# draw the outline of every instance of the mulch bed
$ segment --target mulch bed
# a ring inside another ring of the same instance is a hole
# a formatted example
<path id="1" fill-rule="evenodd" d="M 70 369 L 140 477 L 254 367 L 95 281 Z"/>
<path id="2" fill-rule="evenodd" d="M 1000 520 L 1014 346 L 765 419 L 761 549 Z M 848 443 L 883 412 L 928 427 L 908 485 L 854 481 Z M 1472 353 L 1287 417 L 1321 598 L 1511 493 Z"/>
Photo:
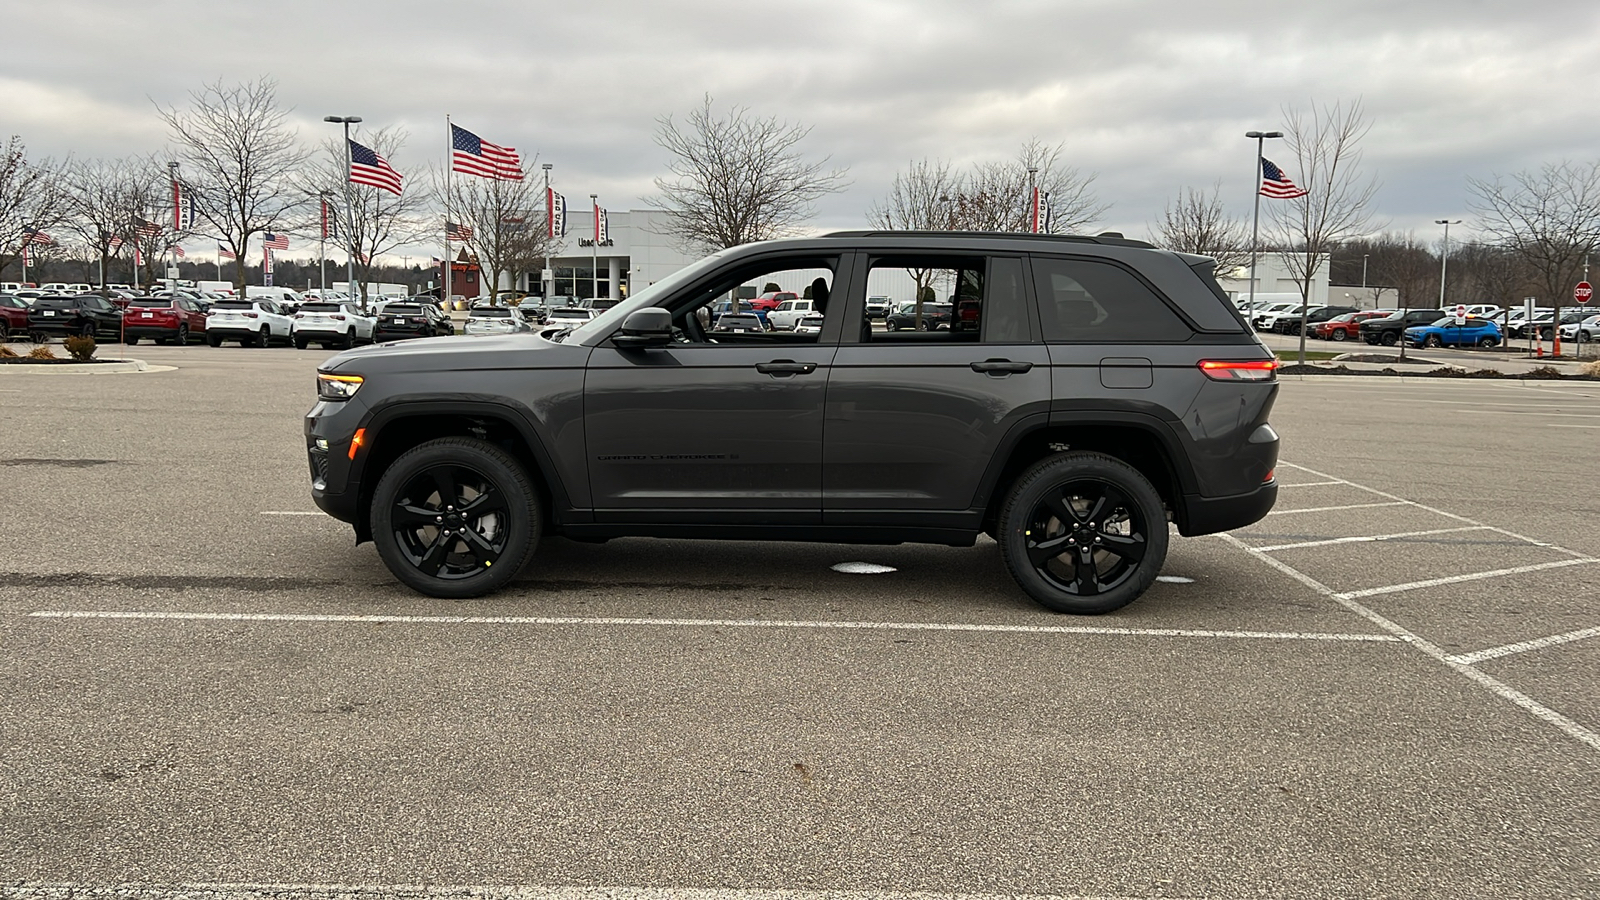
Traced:
<path id="1" fill-rule="evenodd" d="M 1442 367 L 1423 372 L 1405 372 L 1389 367 L 1379 370 L 1354 369 L 1341 365 L 1331 367 L 1306 364 L 1289 364 L 1279 368 L 1277 373 L 1288 375 L 1322 375 L 1385 376 L 1404 375 L 1442 378 L 1497 379 L 1522 379 L 1600 381 L 1600 376 L 1577 374 L 1568 374 L 1549 366 L 1540 367 L 1524 373 L 1505 373 L 1492 369 L 1468 370 L 1450 367 Z"/>

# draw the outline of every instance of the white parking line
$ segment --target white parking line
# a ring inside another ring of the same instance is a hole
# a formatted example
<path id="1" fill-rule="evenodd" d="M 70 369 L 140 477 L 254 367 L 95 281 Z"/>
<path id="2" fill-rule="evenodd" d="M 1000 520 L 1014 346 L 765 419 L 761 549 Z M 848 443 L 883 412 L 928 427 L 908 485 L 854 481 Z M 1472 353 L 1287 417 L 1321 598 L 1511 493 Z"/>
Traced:
<path id="1" fill-rule="evenodd" d="M 1346 599 L 1354 599 L 1479 580 L 1556 568 L 1600 562 L 1600 559 L 1581 558 L 1452 576 L 1341 593 L 1339 596 Z"/>
<path id="2" fill-rule="evenodd" d="M 1259 560 L 1369 621 L 1430 657 L 1539 719 L 1555 726 L 1564 733 L 1600 753 L 1600 734 L 1541 704 L 1525 694 L 1467 664 L 1456 662 L 1438 646 L 1350 598 L 1339 594 L 1324 584 L 1271 556 L 1256 550 L 1230 534 L 1222 533 L 1220 537 Z"/>
<path id="3" fill-rule="evenodd" d="M 46 610 L 27 613 L 33 618 L 322 623 L 382 623 L 432 625 L 489 625 L 665 627 L 916 631 L 1139 636 L 1350 642 L 1391 642 L 1396 639 L 1384 634 L 1275 632 L 1076 626 L 802 620 L 638 618 L 623 617 L 556 617 L 367 615 L 169 612 L 155 611 Z"/>
<path id="4" fill-rule="evenodd" d="M 1398 539 L 1481 530 L 1488 530 L 1488 526 L 1476 525 L 1453 528 L 1417 531 L 1369 536 L 1346 537 L 1258 547 L 1253 548 L 1261 552 L 1270 552 L 1283 550 L 1325 546 L 1353 543 L 1378 542 Z"/>
<path id="5" fill-rule="evenodd" d="M 1516 643 L 1466 654 L 1461 654 L 1450 657 L 1450 661 L 1466 665 L 1473 665 L 1486 660 L 1581 640 L 1600 635 L 1600 626 L 1550 636 Z"/>
<path id="6" fill-rule="evenodd" d="M 1336 485 L 1343 485 L 1347 482 L 1340 480 L 1331 480 L 1327 481 L 1309 482 L 1304 483 L 1284 484 L 1279 485 L 1280 489 Z"/>
<path id="7" fill-rule="evenodd" d="M 260 515 L 295 516 L 321 516 L 326 514 L 320 511 L 261 511 Z"/>
<path id="8" fill-rule="evenodd" d="M 64 896 L 86 900 L 178 900 L 203 896 L 209 900 L 259 900 L 264 897 L 280 897 L 291 900 L 375 900 L 402 897 L 412 900 L 1144 900 L 1148 896 L 1001 894 L 749 888 L 597 887 L 523 885 L 315 884 L 271 883 L 94 884 L 51 882 L 7 882 L 5 897 L 17 900 L 61 900 Z"/>
<path id="9" fill-rule="evenodd" d="M 1278 510 L 1272 510 L 1268 515 L 1280 515 L 1323 512 L 1393 506 L 1407 505 L 1406 501 L 1398 501 L 1394 502 L 1387 502 L 1320 507 L 1314 508 Z"/>
<path id="10" fill-rule="evenodd" d="M 1593 429 L 1600 428 L 1600 425 L 1569 424 L 1547 423 L 1547 427 L 1570 428 Z"/>

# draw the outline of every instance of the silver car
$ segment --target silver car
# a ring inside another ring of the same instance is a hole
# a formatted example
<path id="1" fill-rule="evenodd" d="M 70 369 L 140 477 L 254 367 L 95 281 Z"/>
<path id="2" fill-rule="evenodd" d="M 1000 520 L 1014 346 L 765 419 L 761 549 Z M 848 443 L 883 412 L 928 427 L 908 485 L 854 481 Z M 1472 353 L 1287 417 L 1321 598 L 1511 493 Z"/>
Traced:
<path id="1" fill-rule="evenodd" d="M 533 330 L 532 325 L 519 309 L 512 307 L 481 307 L 471 310 L 464 327 L 464 334 L 499 334 L 525 332 Z"/>

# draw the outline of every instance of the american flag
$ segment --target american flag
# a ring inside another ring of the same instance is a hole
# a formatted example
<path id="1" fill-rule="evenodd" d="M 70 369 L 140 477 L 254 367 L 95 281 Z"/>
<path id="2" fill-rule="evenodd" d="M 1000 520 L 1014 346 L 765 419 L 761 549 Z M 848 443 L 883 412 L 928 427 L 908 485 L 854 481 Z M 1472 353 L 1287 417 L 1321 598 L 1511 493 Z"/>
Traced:
<path id="1" fill-rule="evenodd" d="M 445 224 L 446 236 L 447 240 L 461 242 L 467 242 L 471 241 L 473 234 L 473 229 L 469 226 L 453 223 L 447 220 Z"/>
<path id="2" fill-rule="evenodd" d="M 567 204 L 566 198 L 550 188 L 547 195 L 547 206 L 548 236 L 552 238 L 565 236 L 567 232 L 567 224 L 566 220 Z"/>
<path id="3" fill-rule="evenodd" d="M 180 259 L 185 258 L 186 255 L 184 250 L 181 246 L 175 245 L 170 245 L 167 249 L 173 256 Z"/>
<path id="4" fill-rule="evenodd" d="M 217 247 L 217 252 L 219 259 L 224 259 L 233 260 L 237 258 L 235 253 L 219 244 Z"/>
<path id="5" fill-rule="evenodd" d="M 1275 164 L 1263 157 L 1261 161 L 1263 170 L 1262 181 L 1259 193 L 1263 196 L 1281 199 L 1290 199 L 1306 195 L 1308 191 L 1297 187 Z"/>
<path id="6" fill-rule="evenodd" d="M 141 237 L 150 237 L 157 236 L 162 232 L 162 227 L 159 223 L 148 221 L 141 219 L 135 219 L 135 230 L 137 235 Z"/>
<path id="7" fill-rule="evenodd" d="M 402 176 L 378 153 L 354 141 L 348 141 L 351 161 L 349 177 L 350 182 L 376 187 L 398 195 L 402 193 Z"/>
<path id="8" fill-rule="evenodd" d="M 119 249 L 123 245 L 124 241 L 120 236 L 111 236 L 108 240 L 107 245 L 109 250 L 114 251 Z"/>
<path id="9" fill-rule="evenodd" d="M 270 233 L 264 233 L 264 249 L 271 250 L 287 250 L 289 247 L 287 236 Z"/>
<path id="10" fill-rule="evenodd" d="M 26 243 L 33 244 L 49 245 L 54 243 L 54 240 L 46 233 L 40 230 L 34 229 L 24 229 L 24 233 L 26 237 Z"/>
<path id="11" fill-rule="evenodd" d="M 452 171 L 494 179 L 521 181 L 525 176 L 520 167 L 520 156 L 513 148 L 496 145 L 483 140 L 475 134 L 452 124 L 451 129 L 452 153 Z"/>

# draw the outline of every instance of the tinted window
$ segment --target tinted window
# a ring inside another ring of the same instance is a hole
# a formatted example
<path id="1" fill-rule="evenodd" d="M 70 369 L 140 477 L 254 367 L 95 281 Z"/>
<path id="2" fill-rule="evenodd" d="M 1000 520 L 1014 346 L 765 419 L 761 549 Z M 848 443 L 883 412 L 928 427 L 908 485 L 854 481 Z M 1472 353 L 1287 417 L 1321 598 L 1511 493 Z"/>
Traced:
<path id="1" fill-rule="evenodd" d="M 34 307 L 40 309 L 73 309 L 77 308 L 77 301 L 72 298 L 59 298 L 44 297 L 36 300 Z"/>
<path id="2" fill-rule="evenodd" d="M 254 303 L 240 300 L 221 300 L 214 303 L 214 308 L 228 310 L 249 310 L 254 309 Z"/>
<path id="3" fill-rule="evenodd" d="M 137 298 L 129 301 L 129 307 L 154 308 L 168 308 L 172 305 L 172 301 L 166 298 Z"/>
<path id="4" fill-rule="evenodd" d="M 305 312 L 328 313 L 335 313 L 342 312 L 343 308 L 340 304 L 332 303 L 307 303 L 300 306 L 300 311 Z"/>
<path id="5" fill-rule="evenodd" d="M 415 304 L 405 304 L 391 303 L 384 307 L 384 314 L 407 315 L 418 315 L 423 313 L 422 307 Z"/>
<path id="6" fill-rule="evenodd" d="M 490 309 L 482 309 L 476 310 L 471 313 L 472 317 L 485 318 L 509 318 L 513 316 L 510 310 L 501 308 L 494 308 Z"/>
<path id="7" fill-rule="evenodd" d="M 1092 260 L 1035 257 L 1033 262 L 1042 332 L 1046 341 L 1078 343 L 1117 342 L 1174 342 L 1188 340 L 1191 330 L 1165 302 L 1133 274 L 1116 265 Z"/>
<path id="8" fill-rule="evenodd" d="M 992 258 L 990 266 L 990 281 L 983 319 L 983 341 L 991 343 L 1020 343 L 1030 341 L 1031 335 L 1026 308 L 1026 294 L 1021 260 L 1016 258 Z"/>

